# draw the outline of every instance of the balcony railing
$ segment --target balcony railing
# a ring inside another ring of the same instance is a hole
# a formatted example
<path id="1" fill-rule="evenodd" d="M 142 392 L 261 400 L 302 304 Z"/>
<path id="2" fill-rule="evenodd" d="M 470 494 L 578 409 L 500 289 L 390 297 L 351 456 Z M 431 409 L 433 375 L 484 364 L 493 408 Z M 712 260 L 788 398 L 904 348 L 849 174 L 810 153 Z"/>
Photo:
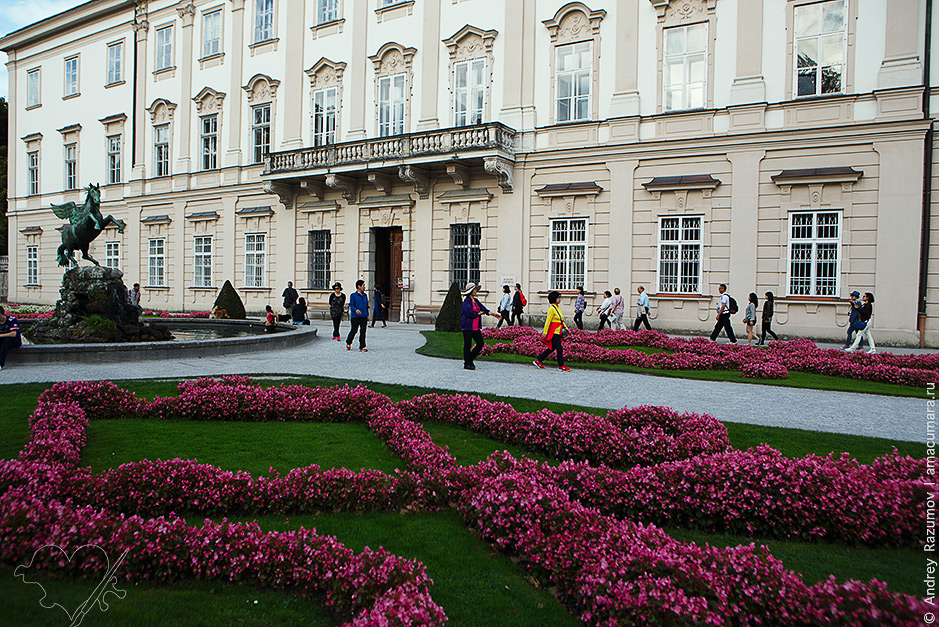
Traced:
<path id="1" fill-rule="evenodd" d="M 266 161 L 265 174 L 273 174 L 317 170 L 350 165 L 362 165 L 377 162 L 400 162 L 423 157 L 439 157 L 479 156 L 470 153 L 490 153 L 513 159 L 516 132 L 500 123 L 495 122 L 482 125 L 435 130 L 279 152 L 269 154 Z"/>

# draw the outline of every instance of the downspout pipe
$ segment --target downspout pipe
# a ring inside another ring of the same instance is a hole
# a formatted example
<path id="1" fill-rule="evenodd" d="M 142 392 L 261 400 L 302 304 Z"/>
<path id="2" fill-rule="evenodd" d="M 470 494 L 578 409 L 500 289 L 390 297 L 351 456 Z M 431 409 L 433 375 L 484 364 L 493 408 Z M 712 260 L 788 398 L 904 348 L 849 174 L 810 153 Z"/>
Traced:
<path id="1" fill-rule="evenodd" d="M 919 283 L 919 301 L 918 326 L 920 338 L 920 349 L 925 346 L 928 277 L 930 254 L 930 241 L 933 153 L 934 139 L 934 124 L 931 117 L 931 57 L 933 10 L 933 0 L 927 0 L 925 20 L 925 44 L 923 69 L 924 83 L 923 113 L 924 119 L 930 122 L 925 138 L 924 157 L 923 191 L 921 246 L 921 261 Z"/>

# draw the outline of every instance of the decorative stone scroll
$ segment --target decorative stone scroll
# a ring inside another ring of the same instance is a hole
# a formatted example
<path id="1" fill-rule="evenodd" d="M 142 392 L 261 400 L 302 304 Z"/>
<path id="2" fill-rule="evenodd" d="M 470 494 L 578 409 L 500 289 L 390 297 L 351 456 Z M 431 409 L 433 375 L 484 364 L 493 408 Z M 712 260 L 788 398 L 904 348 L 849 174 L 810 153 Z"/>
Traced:
<path id="1" fill-rule="evenodd" d="M 497 177 L 498 184 L 502 189 L 504 193 L 512 193 L 513 189 L 514 164 L 506 159 L 496 156 L 484 157 L 484 168 L 486 172 Z"/>
<path id="2" fill-rule="evenodd" d="M 340 190 L 344 199 L 350 203 L 355 203 L 357 195 L 357 186 L 355 178 L 343 175 L 330 173 L 326 175 L 325 182 L 327 187 Z"/>

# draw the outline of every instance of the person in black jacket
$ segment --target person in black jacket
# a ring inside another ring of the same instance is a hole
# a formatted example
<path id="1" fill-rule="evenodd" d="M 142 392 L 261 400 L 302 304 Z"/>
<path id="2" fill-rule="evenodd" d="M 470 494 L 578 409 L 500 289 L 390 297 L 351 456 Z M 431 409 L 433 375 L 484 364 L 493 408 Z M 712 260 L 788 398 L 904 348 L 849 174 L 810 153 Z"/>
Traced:
<path id="1" fill-rule="evenodd" d="M 378 285 L 376 286 L 374 292 L 374 301 L 373 310 L 374 314 L 370 326 L 374 327 L 376 321 L 380 319 L 383 327 L 387 327 L 386 320 L 386 313 L 385 296 Z"/>
<path id="2" fill-rule="evenodd" d="M 765 345 L 766 334 L 768 333 L 772 336 L 774 340 L 779 340 L 778 336 L 772 329 L 772 319 L 774 315 L 774 297 L 773 293 L 768 291 L 764 294 L 766 299 L 762 310 L 761 319 L 761 337 L 757 345 Z"/>
<path id="3" fill-rule="evenodd" d="M 523 312 L 525 304 L 523 300 L 524 297 L 519 283 L 516 283 L 511 306 L 511 316 L 510 325 L 523 325 L 521 316 Z"/>
<path id="4" fill-rule="evenodd" d="M 332 319 L 334 328 L 333 333 L 333 339 L 339 341 L 341 338 L 339 329 L 341 320 L 345 310 L 346 296 L 342 292 L 342 288 L 341 283 L 337 282 L 332 285 L 333 291 L 329 298 L 330 315 Z"/>
<path id="5" fill-rule="evenodd" d="M 292 313 L 293 306 L 296 304 L 299 296 L 298 292 L 294 288 L 292 282 L 288 282 L 287 287 L 284 291 L 282 296 L 284 297 L 283 305 L 288 315 Z"/>

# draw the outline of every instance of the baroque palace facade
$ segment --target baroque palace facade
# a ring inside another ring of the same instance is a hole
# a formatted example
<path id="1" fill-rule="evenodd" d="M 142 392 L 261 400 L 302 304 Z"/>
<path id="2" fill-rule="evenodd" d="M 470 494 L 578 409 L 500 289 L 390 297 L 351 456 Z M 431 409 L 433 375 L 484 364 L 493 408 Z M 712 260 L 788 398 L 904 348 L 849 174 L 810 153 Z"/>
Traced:
<path id="1" fill-rule="evenodd" d="M 639 284 L 652 296 L 652 322 L 656 328 L 700 332 L 713 325 L 717 285 L 724 282 L 743 308 L 748 292 L 775 292 L 777 330 L 784 335 L 843 338 L 851 289 L 875 292 L 877 342 L 939 346 L 939 227 L 931 111 L 939 109 L 928 32 L 936 29 L 926 0 L 183 0 L 95 0 L 0 38 L 10 75 L 10 301 L 51 303 L 57 300 L 61 274 L 55 260 L 61 226 L 48 204 L 84 200 L 84 184 L 101 183 L 102 212 L 126 222 L 124 233 L 109 227 L 96 241 L 90 254 L 143 286 L 145 307 L 185 311 L 209 309 L 222 282 L 231 280 L 251 311 L 277 305 L 288 280 L 317 308 L 324 306 L 334 280 L 350 289 L 358 277 L 390 294 L 393 319 L 438 308 L 452 280 L 481 283 L 484 299 L 493 307 L 504 283 L 522 283 L 535 316 L 546 311 L 545 291 L 559 289 L 567 311 L 580 284 L 598 305 L 603 291 L 618 285 L 632 302 Z"/>

